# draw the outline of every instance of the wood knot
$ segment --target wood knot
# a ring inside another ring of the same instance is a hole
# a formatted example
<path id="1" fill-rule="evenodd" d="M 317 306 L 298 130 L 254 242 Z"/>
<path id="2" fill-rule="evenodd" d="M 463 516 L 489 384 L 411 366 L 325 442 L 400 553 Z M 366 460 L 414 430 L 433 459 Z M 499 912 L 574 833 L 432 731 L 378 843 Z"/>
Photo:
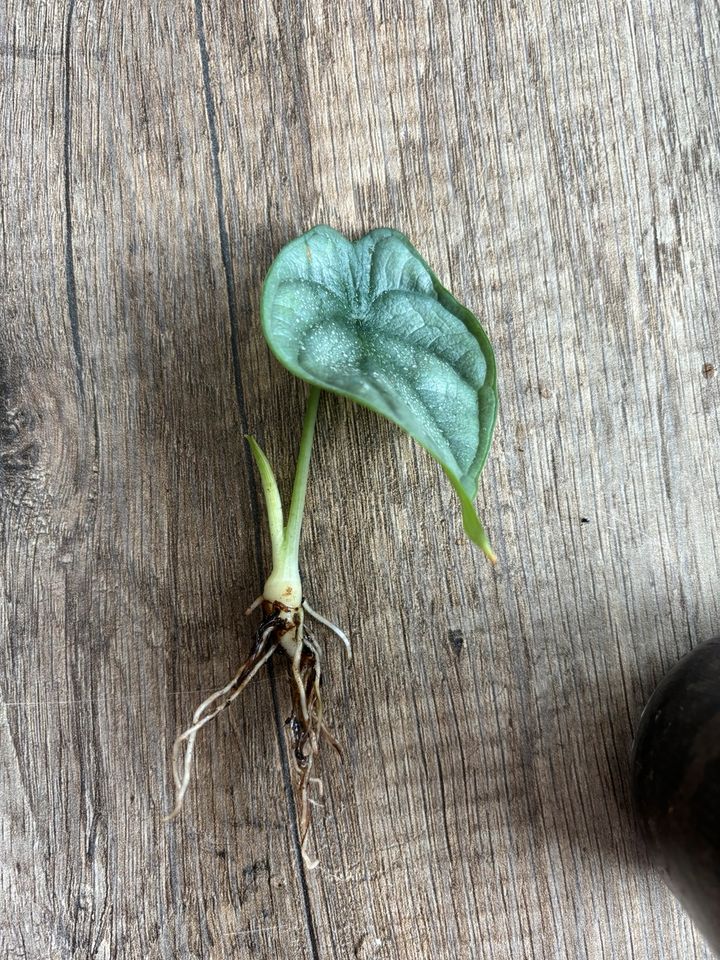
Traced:
<path id="1" fill-rule="evenodd" d="M 85 425 L 75 396 L 49 372 L 37 379 L 19 378 L 17 371 L 0 357 L 0 494 L 12 520 L 40 535 L 75 529 L 93 492 L 96 479 L 93 469 L 94 444 L 90 430 L 85 437 L 82 429 Z"/>
<path id="2" fill-rule="evenodd" d="M 11 481 L 20 481 L 26 474 L 31 474 L 38 464 L 39 458 L 39 446 L 32 436 L 35 423 L 33 416 L 27 410 L 8 403 L 0 395 L 0 476 L 3 487 L 9 486 Z"/>
<path id="3" fill-rule="evenodd" d="M 18 402 L 16 393 L 3 371 L 0 371 L 0 490 L 9 491 L 17 484 L 31 482 L 37 469 L 40 457 L 40 448 L 35 438 L 35 433 L 37 426 L 37 416 L 26 406 Z"/>

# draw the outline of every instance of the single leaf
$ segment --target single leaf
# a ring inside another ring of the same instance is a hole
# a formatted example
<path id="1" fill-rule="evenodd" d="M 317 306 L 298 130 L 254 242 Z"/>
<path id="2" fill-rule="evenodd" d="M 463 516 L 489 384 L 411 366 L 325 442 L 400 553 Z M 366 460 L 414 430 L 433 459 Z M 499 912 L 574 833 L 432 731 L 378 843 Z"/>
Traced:
<path id="1" fill-rule="evenodd" d="M 376 229 L 354 244 L 330 227 L 318 226 L 287 244 L 275 259 L 265 280 L 261 307 L 263 331 L 276 358 L 298 378 L 349 398 L 387 417 L 409 433 L 440 463 L 461 500 L 465 532 L 491 559 L 495 558 L 473 504 L 479 476 L 489 450 L 497 409 L 495 365 L 491 344 L 475 316 L 460 304 L 443 286 L 405 236 L 391 229 Z"/>
<path id="2" fill-rule="evenodd" d="M 269 527 L 273 560 L 273 565 L 279 559 L 283 544 L 284 534 L 284 521 L 282 504 L 277 482 L 270 464 L 264 452 L 252 435 L 247 434 L 246 437 L 259 472 L 266 505 Z"/>

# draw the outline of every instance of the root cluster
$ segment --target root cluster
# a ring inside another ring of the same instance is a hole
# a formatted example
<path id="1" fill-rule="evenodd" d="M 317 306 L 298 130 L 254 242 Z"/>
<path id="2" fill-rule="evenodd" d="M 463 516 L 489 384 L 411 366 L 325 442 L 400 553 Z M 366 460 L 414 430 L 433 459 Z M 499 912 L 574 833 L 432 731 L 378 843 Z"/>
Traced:
<path id="1" fill-rule="evenodd" d="M 191 725 L 176 738 L 172 752 L 173 773 L 175 785 L 175 805 L 166 820 L 173 819 L 181 812 L 191 776 L 195 740 L 202 727 L 227 708 L 240 694 L 267 661 L 281 648 L 285 654 L 291 688 L 292 710 L 286 724 L 291 762 L 293 770 L 300 845 L 306 865 L 312 869 L 319 864 L 307 854 L 307 843 L 312 820 L 312 806 L 316 801 L 309 796 L 314 785 L 322 798 L 322 781 L 311 774 L 323 738 L 342 756 L 342 749 L 324 721 L 321 691 L 321 651 L 314 634 L 307 628 L 305 613 L 336 634 L 343 641 L 349 656 L 351 651 L 348 638 L 338 627 L 318 614 L 305 601 L 300 608 L 290 609 L 277 602 L 271 603 L 261 597 L 249 608 L 248 613 L 262 605 L 264 617 L 256 631 L 249 656 L 229 683 L 209 696 L 194 712 Z"/>

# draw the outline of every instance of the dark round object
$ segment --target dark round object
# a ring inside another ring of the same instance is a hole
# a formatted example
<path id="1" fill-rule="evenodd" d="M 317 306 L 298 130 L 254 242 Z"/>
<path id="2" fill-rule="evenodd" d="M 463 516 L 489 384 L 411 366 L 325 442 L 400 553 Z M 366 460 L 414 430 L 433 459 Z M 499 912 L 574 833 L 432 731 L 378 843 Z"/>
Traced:
<path id="1" fill-rule="evenodd" d="M 720 953 L 720 637 L 697 647 L 680 661 L 664 678 L 653 694 L 642 715 L 634 746 L 632 768 L 634 801 L 654 859 L 671 889 L 684 906 L 713 950 Z"/>

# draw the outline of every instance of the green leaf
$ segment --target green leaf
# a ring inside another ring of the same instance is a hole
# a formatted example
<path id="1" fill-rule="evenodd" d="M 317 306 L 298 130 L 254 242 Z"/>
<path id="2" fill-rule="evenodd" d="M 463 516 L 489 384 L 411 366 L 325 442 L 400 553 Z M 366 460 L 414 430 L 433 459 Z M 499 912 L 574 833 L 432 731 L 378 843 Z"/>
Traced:
<path id="1" fill-rule="evenodd" d="M 273 563 L 277 562 L 282 551 L 284 535 L 284 522 L 282 504 L 277 482 L 270 464 L 264 452 L 255 439 L 249 433 L 246 437 L 259 472 L 268 516 Z"/>
<path id="2" fill-rule="evenodd" d="M 479 476 L 489 450 L 497 409 L 495 366 L 491 344 L 475 316 L 460 304 L 443 286 L 405 236 L 391 229 L 376 229 L 354 244 L 330 227 L 318 226 L 287 244 L 273 262 L 263 288 L 261 312 L 264 334 L 276 358 L 298 378 L 353 400 L 385 416 L 409 433 L 440 463 L 461 500 L 465 532 L 491 559 L 495 558 L 473 504 Z"/>

